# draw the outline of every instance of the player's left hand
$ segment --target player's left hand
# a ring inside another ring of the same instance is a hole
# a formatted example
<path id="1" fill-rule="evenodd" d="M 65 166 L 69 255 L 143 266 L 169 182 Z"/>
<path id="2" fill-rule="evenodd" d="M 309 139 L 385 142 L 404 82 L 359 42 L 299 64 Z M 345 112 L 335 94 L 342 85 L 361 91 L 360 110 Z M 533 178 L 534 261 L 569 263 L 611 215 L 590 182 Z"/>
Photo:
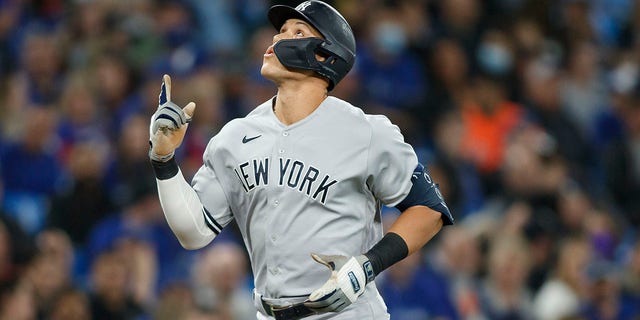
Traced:
<path id="1" fill-rule="evenodd" d="M 322 286 L 310 294 L 309 298 L 305 301 L 304 305 L 317 313 L 336 312 L 341 311 L 356 301 L 356 299 L 364 293 L 366 284 L 373 280 L 374 276 L 369 259 L 364 255 L 354 256 L 350 257 L 338 255 L 329 255 L 311 254 L 314 260 L 328 267 L 332 271 L 329 280 Z"/>

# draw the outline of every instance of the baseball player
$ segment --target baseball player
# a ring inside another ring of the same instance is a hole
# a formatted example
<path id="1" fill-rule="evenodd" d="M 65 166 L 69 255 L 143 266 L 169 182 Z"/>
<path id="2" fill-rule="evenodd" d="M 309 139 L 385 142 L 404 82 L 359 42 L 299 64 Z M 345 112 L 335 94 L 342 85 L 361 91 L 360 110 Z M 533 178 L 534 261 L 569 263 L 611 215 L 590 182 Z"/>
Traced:
<path id="1" fill-rule="evenodd" d="M 171 102 L 171 84 L 169 76 L 165 75 L 162 83 L 159 108 L 152 117 L 150 127 L 150 157 L 157 179 L 160 200 L 168 223 L 182 245 L 188 249 L 197 249 L 209 244 L 233 218 L 237 222 L 250 258 L 255 281 L 254 300 L 258 319 L 390 319 L 373 280 L 380 272 L 419 249 L 445 225 L 453 223 L 453 218 L 427 170 L 419 163 L 412 147 L 405 143 L 399 129 L 383 116 L 365 114 L 362 110 L 327 94 L 353 67 L 356 47 L 352 31 L 346 20 L 333 8 L 324 2 L 312 0 L 293 7 L 278 5 L 270 8 L 267 16 L 278 32 L 264 54 L 261 74 L 277 85 L 277 95 L 260 105 L 244 118 L 229 121 L 210 141 L 203 155 L 203 164 L 189 185 L 184 178 L 174 158 L 174 150 L 180 145 L 196 106 L 192 101 L 182 109 Z M 383 237 L 380 219 L 381 204 L 400 209 L 402 213 Z"/>

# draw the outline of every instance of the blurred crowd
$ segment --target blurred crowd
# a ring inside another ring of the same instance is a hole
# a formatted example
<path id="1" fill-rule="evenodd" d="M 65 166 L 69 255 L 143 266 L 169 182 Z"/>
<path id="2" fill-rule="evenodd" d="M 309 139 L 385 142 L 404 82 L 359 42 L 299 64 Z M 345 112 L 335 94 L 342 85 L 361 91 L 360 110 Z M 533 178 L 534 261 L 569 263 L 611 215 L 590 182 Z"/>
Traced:
<path id="1" fill-rule="evenodd" d="M 457 222 L 446 228 L 422 250 L 384 272 L 376 279 L 394 320 L 451 319 L 640 319 L 640 0 L 330 0 L 351 23 L 358 42 L 356 67 L 331 93 L 371 113 L 382 113 L 398 124 L 441 188 Z M 163 73 L 173 76 L 173 100 L 180 105 L 195 100 L 198 109 L 177 156 L 187 180 L 198 170 L 207 141 L 229 120 L 243 115 L 275 94 L 275 87 L 259 75 L 262 56 L 276 31 L 266 22 L 266 10 L 274 3 L 295 5 L 301 1 L 229 0 L 0 0 L 0 320 L 45 319 L 185 319 L 190 320 L 255 319 L 250 266 L 237 229 L 231 224 L 210 246 L 193 252 L 182 249 L 164 221 L 147 155 L 149 118 L 156 108 Z M 391 224 L 398 211 L 386 207 L 383 222 Z"/>

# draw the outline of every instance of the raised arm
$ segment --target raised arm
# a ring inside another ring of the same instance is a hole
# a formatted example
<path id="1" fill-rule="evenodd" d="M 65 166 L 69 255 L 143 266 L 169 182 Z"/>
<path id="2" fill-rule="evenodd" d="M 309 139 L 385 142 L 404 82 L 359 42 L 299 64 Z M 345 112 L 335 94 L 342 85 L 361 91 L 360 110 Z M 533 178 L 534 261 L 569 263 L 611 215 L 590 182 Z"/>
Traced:
<path id="1" fill-rule="evenodd" d="M 182 143 L 189 123 L 194 113 L 195 103 L 191 102 L 181 109 L 171 101 L 171 80 L 168 75 L 164 75 L 159 98 L 159 105 L 150 122 L 150 148 L 149 155 L 156 177 L 159 197 L 164 214 L 169 226 L 183 247 L 187 249 L 195 249 L 203 247 L 214 239 L 217 233 L 210 229 L 205 222 L 204 208 L 196 192 L 186 181 L 179 168 L 174 156 L 175 151 Z"/>

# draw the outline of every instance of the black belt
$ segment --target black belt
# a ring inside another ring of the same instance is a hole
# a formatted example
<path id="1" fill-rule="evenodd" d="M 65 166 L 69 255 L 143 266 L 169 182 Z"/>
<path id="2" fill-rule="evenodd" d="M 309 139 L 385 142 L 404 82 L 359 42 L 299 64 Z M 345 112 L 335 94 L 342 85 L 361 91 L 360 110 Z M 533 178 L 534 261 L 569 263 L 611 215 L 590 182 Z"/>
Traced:
<path id="1" fill-rule="evenodd" d="M 306 307 L 303 303 L 299 303 L 288 306 L 282 307 L 273 306 L 268 303 L 263 299 L 260 299 L 267 315 L 272 316 L 277 320 L 295 320 L 299 319 L 315 314 L 312 310 Z"/>

